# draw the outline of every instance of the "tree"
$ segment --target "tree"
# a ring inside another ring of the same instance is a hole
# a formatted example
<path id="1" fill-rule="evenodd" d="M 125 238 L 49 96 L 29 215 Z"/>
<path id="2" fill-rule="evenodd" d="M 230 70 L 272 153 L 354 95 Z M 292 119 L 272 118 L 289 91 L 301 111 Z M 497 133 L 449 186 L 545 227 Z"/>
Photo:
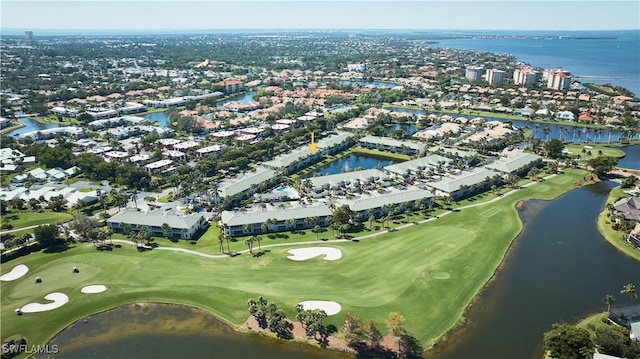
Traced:
<path id="1" fill-rule="evenodd" d="M 593 168 L 594 173 L 600 178 L 605 177 L 610 170 L 617 164 L 617 159 L 612 157 L 602 156 L 591 159 L 587 162 L 589 166 Z"/>
<path id="2" fill-rule="evenodd" d="M 372 214 L 370 217 L 369 215 L 368 222 L 368 226 L 369 230 L 372 230 L 373 228 L 373 226 L 375 222 L 375 218 Z"/>
<path id="3" fill-rule="evenodd" d="M 350 222 L 354 214 L 353 212 L 348 205 L 343 205 L 341 206 L 336 208 L 333 213 L 333 223 L 336 224 L 346 224 Z"/>
<path id="4" fill-rule="evenodd" d="M 637 298 L 636 288 L 634 284 L 630 283 L 627 283 L 620 292 L 620 294 L 629 294 L 631 299 L 632 298 L 634 297 Z"/>
<path id="5" fill-rule="evenodd" d="M 130 198 L 133 202 L 134 200 L 135 207 L 137 208 L 138 191 L 136 189 L 132 189 L 130 193 Z"/>
<path id="6" fill-rule="evenodd" d="M 397 312 L 390 312 L 387 317 L 386 321 L 386 325 L 388 329 L 396 339 L 398 341 L 399 351 L 403 352 L 402 345 L 402 338 L 407 334 L 406 330 L 404 326 L 405 319 L 402 315 Z"/>
<path id="7" fill-rule="evenodd" d="M 318 225 L 316 225 L 312 228 L 312 232 L 316 234 L 316 238 L 318 241 L 319 237 L 319 233 L 323 232 L 322 231 L 322 228 Z"/>
<path id="8" fill-rule="evenodd" d="M 614 296 L 609 294 L 608 294 L 602 299 L 607 305 L 607 312 L 610 312 L 611 306 L 615 301 L 616 300 Z"/>
<path id="9" fill-rule="evenodd" d="M 172 227 L 167 223 L 163 223 L 161 227 L 163 232 L 164 236 L 168 238 L 172 238 Z"/>
<path id="10" fill-rule="evenodd" d="M 254 236 L 252 236 L 245 240 L 245 243 L 248 247 L 250 253 L 252 253 L 253 246 L 254 240 Z"/>
<path id="11" fill-rule="evenodd" d="M 364 325 L 360 317 L 353 315 L 349 313 L 346 313 L 344 319 L 342 329 L 345 339 L 350 347 L 356 347 L 365 341 L 364 328 L 363 330 Z"/>
<path id="12" fill-rule="evenodd" d="M 40 225 L 34 229 L 34 235 L 37 242 L 41 245 L 45 247 L 50 247 L 62 244 L 64 243 L 60 237 L 60 232 L 58 226 L 54 224 L 50 224 L 46 225 Z"/>
<path id="13" fill-rule="evenodd" d="M 561 158 L 563 155 L 564 143 L 558 139 L 554 138 L 550 140 L 546 142 L 545 141 L 544 147 L 546 154 L 548 157 L 556 159 L 557 158 Z"/>
<path id="14" fill-rule="evenodd" d="M 69 227 L 74 230 L 84 238 L 89 238 L 92 231 L 100 225 L 97 219 L 88 216 L 84 214 L 79 214 L 69 223 Z"/>
<path id="15" fill-rule="evenodd" d="M 585 349 L 593 349 L 594 343 L 588 330 L 568 324 L 559 324 L 555 323 L 550 331 L 544 334 L 544 346 L 546 350 L 550 351 L 550 355 L 555 358 L 572 359 L 583 359 L 592 358 L 585 356 Z"/>
<path id="16" fill-rule="evenodd" d="M 379 346 L 381 341 L 383 337 L 378 328 L 374 320 L 369 320 L 368 322 L 364 323 L 363 328 L 363 334 L 367 344 L 370 348 L 374 348 Z"/>

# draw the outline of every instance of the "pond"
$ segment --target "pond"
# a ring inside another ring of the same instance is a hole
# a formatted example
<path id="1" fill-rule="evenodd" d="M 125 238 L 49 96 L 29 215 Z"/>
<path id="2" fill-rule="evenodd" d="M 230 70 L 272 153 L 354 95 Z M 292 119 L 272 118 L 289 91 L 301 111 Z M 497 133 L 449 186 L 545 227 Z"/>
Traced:
<path id="1" fill-rule="evenodd" d="M 41 123 L 33 119 L 25 117 L 21 117 L 23 118 L 18 118 L 18 122 L 25 126 L 11 131 L 6 134 L 8 136 L 18 136 L 24 133 L 57 127 L 60 127 L 60 125 L 55 123 Z"/>
<path id="2" fill-rule="evenodd" d="M 169 122 L 170 122 L 166 112 L 162 111 L 163 112 L 156 112 L 143 115 L 142 117 L 149 121 L 158 123 L 159 128 L 160 127 L 168 127 L 170 126 Z"/>
<path id="3" fill-rule="evenodd" d="M 620 148 L 626 153 L 624 157 L 618 160 L 618 166 L 624 168 L 632 169 L 636 169 L 640 170 L 640 145 L 633 145 Z"/>
<path id="4" fill-rule="evenodd" d="M 239 333 L 207 312 L 199 309 L 185 306 L 155 303 L 142 303 L 126 305 L 94 315 L 73 324 L 55 336 L 49 344 L 58 346 L 59 351 L 57 355 L 39 356 L 39 358 L 65 358 L 69 359 L 110 358 L 226 358 L 232 359 L 243 358 L 292 358 L 349 358 L 347 354 L 287 341 L 276 340 L 262 336 Z"/>
<path id="5" fill-rule="evenodd" d="M 381 157 L 358 153 L 356 154 L 352 153 L 337 160 L 323 166 L 316 170 L 312 175 L 313 176 L 317 173 L 324 175 L 336 174 L 346 172 L 350 172 L 358 170 L 370 169 L 382 166 L 383 167 L 399 162 L 385 157 Z"/>

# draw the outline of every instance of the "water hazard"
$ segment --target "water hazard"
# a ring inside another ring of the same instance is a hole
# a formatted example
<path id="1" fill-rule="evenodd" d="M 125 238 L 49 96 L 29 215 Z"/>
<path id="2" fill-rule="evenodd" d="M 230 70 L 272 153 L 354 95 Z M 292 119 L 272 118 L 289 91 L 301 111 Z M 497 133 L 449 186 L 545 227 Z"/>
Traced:
<path id="1" fill-rule="evenodd" d="M 603 206 L 613 183 L 605 182 L 574 190 L 551 202 L 534 200 L 526 202 L 520 212 L 524 225 L 524 230 L 516 239 L 501 269 L 468 314 L 468 324 L 449 341 L 428 356 L 432 358 L 541 358 L 543 333 L 551 329 L 552 324 L 558 322 L 574 323 L 592 313 L 604 311 L 606 307 L 601 299 L 607 294 L 613 294 L 617 299 L 615 305 L 631 304 L 629 297 L 620 295 L 619 291 L 626 283 L 640 283 L 640 263 L 624 255 L 609 244 L 598 232 L 596 219 Z"/>
<path id="2" fill-rule="evenodd" d="M 292 358 L 348 358 L 348 354 L 325 350 L 307 345 L 273 339 L 257 335 L 251 335 L 239 333 L 207 312 L 195 308 L 169 304 L 146 303 L 126 305 L 95 315 L 75 323 L 57 335 L 49 344 L 58 346 L 60 353 L 38 358 L 67 358 L 71 359 L 110 358 L 219 358 L 223 359 L 252 358 Z"/>

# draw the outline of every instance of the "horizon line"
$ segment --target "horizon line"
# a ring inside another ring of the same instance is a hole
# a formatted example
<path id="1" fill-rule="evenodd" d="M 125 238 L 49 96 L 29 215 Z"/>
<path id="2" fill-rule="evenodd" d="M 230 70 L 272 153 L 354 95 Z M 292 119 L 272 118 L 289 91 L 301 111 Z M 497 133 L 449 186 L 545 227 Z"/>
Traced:
<path id="1" fill-rule="evenodd" d="M 516 31 L 555 31 L 578 32 L 601 32 L 624 31 L 640 31 L 640 28 L 610 29 L 507 29 L 473 28 L 442 28 L 438 29 L 416 28 L 197 28 L 125 28 L 121 29 L 109 28 L 100 28 L 98 29 L 88 28 L 4 28 L 0 27 L 0 32 L 7 31 L 14 31 L 18 32 L 28 31 L 65 32 L 74 31 L 97 32 L 124 32 L 128 31 L 135 32 L 169 32 L 173 31 L 184 32 L 200 32 L 223 31 L 320 31 L 486 31 L 507 31 L 511 32 Z"/>

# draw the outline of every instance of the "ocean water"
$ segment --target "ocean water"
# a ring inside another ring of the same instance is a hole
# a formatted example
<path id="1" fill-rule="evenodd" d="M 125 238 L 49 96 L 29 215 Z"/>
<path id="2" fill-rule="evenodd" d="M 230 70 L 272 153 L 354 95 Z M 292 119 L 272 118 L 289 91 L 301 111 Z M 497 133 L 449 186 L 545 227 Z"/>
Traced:
<path id="1" fill-rule="evenodd" d="M 468 49 L 498 53 L 508 53 L 533 66 L 549 69 L 561 68 L 570 71 L 578 81 L 603 84 L 608 83 L 626 88 L 640 96 L 640 30 L 629 30 L 627 31 L 505 31 L 493 32 L 463 32 L 447 35 L 454 36 L 459 36 L 479 35 L 474 38 L 466 38 L 438 39 L 434 47 Z M 504 38 L 480 38 L 486 35 L 504 35 Z"/>

